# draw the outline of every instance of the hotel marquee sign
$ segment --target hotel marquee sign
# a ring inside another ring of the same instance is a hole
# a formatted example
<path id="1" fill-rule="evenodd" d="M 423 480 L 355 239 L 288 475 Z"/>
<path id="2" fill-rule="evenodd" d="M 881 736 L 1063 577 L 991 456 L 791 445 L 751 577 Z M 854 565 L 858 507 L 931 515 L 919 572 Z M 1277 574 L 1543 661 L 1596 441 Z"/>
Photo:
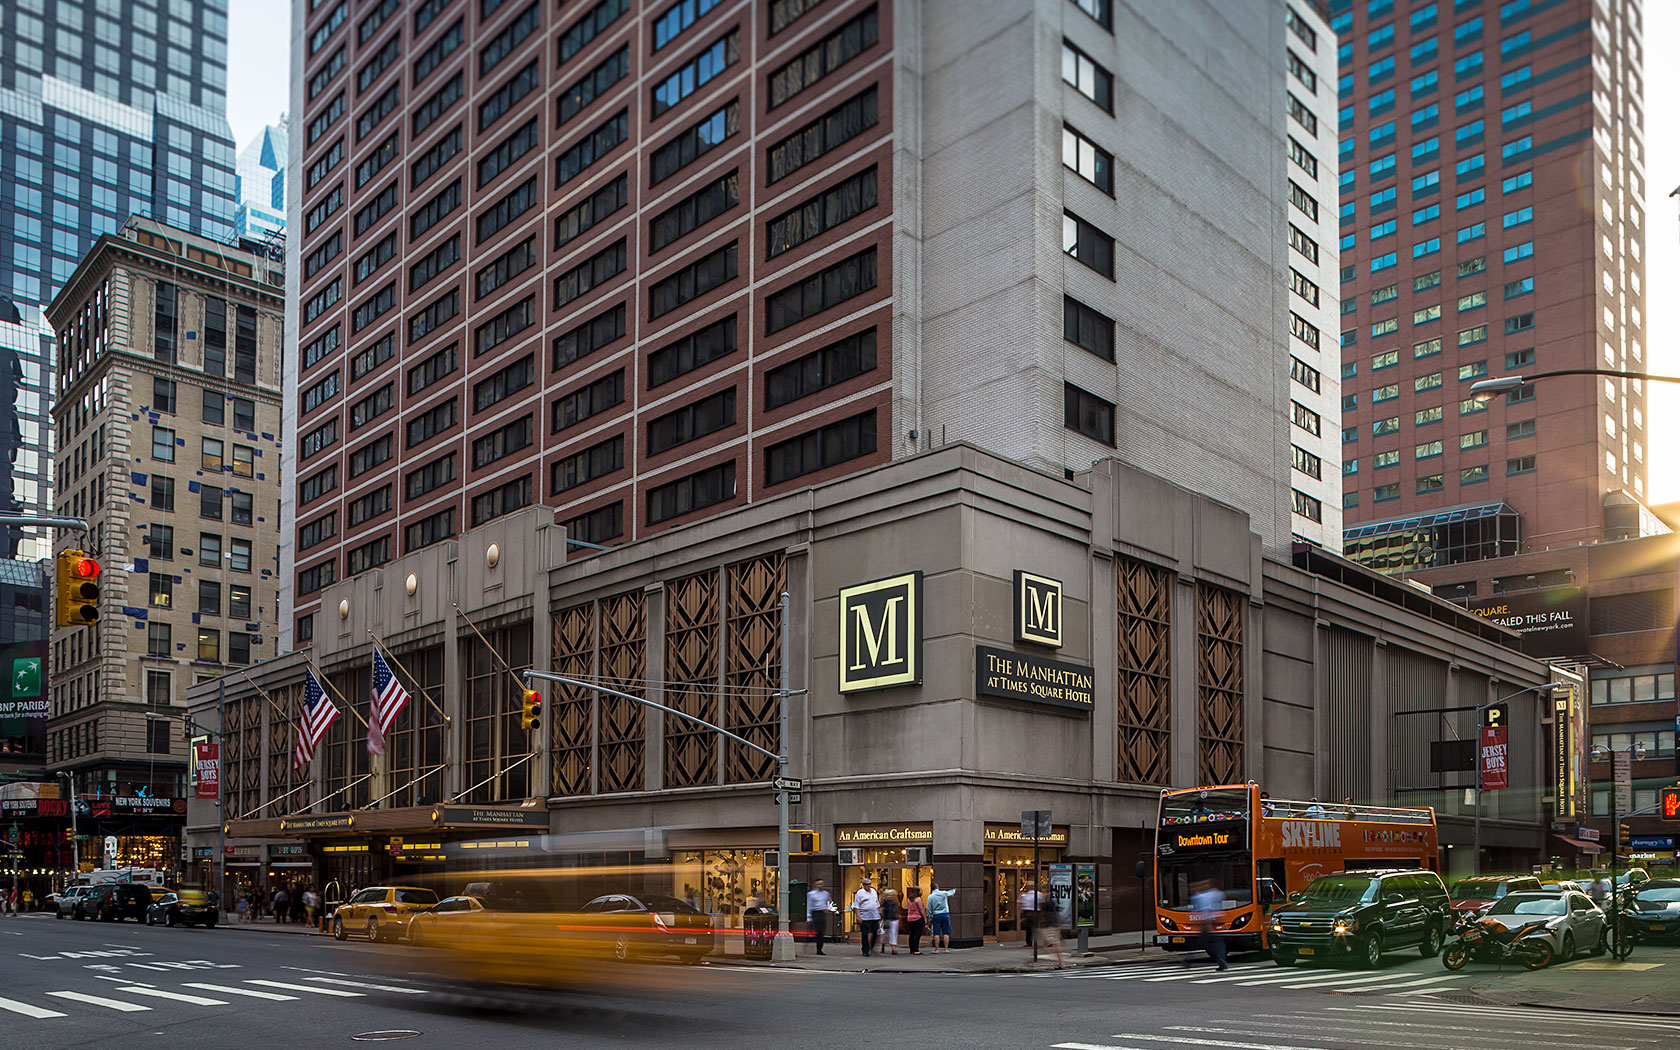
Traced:
<path id="1" fill-rule="evenodd" d="M 1063 643 L 1063 587 L 1061 581 L 1017 569 L 1014 574 L 1014 627 L 1015 641 L 1059 649 Z"/>
<path id="2" fill-rule="evenodd" d="M 922 680 L 923 635 L 922 612 L 923 573 L 917 571 L 842 588 L 839 597 L 839 687 L 841 694 L 908 685 L 919 685 Z"/>

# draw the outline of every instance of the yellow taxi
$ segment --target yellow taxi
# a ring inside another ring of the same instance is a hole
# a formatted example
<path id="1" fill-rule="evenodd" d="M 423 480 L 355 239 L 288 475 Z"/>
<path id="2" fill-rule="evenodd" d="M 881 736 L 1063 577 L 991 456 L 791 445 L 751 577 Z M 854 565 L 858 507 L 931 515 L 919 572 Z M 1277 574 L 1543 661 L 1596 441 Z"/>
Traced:
<path id="1" fill-rule="evenodd" d="M 352 933 L 365 935 L 370 942 L 401 939 L 413 914 L 438 903 L 437 893 L 429 888 L 406 886 L 374 886 L 361 889 L 333 912 L 332 931 L 334 938 L 343 942 Z"/>

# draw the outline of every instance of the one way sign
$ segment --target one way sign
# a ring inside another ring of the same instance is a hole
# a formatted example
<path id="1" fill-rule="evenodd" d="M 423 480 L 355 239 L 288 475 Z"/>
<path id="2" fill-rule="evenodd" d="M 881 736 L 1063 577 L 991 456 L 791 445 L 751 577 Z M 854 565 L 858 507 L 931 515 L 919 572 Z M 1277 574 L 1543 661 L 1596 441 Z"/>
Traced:
<path id="1" fill-rule="evenodd" d="M 772 787 L 777 791 L 800 791 L 803 787 L 803 783 L 801 779 L 778 776 L 772 780 Z"/>

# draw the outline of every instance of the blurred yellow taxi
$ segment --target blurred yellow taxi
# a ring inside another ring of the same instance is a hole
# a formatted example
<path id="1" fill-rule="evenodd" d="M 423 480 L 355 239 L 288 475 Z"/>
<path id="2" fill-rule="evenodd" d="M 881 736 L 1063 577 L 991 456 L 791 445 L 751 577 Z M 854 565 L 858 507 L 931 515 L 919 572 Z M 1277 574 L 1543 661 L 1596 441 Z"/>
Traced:
<path id="1" fill-rule="evenodd" d="M 335 939 L 342 941 L 352 934 L 364 935 L 371 942 L 402 939 L 412 914 L 438 904 L 438 894 L 430 888 L 407 886 L 375 886 L 361 889 L 334 911 L 332 918 L 332 932 Z"/>

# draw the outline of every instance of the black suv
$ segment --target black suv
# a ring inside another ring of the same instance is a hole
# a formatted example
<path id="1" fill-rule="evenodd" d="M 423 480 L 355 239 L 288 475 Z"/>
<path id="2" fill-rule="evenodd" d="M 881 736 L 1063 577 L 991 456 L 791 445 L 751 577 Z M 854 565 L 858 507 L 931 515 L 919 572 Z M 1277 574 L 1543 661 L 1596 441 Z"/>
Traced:
<path id="1" fill-rule="evenodd" d="M 1327 958 L 1350 956 L 1366 968 L 1376 968 L 1384 951 L 1416 944 L 1425 958 L 1437 955 L 1451 926 L 1450 900 L 1441 879 L 1433 871 L 1360 871 L 1321 876 L 1270 917 L 1268 932 L 1274 959 L 1279 966 L 1291 966 L 1298 957 Z"/>
<path id="2" fill-rule="evenodd" d="M 142 884 L 121 883 L 98 886 L 77 905 L 82 915 L 102 921 L 117 921 L 127 917 L 143 923 L 152 901 L 152 888 Z"/>

